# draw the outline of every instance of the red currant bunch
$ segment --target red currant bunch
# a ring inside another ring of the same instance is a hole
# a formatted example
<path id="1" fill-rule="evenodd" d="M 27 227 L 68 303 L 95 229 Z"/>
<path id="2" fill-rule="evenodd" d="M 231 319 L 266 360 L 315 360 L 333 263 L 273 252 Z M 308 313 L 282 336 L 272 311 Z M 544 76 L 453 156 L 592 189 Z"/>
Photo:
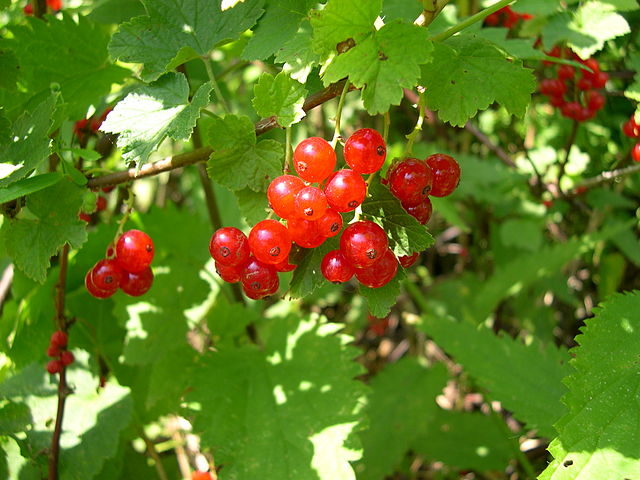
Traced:
<path id="1" fill-rule="evenodd" d="M 508 5 L 487 16 L 484 21 L 484 25 L 491 27 L 502 26 L 509 29 L 515 27 L 520 20 L 526 21 L 532 19 L 533 15 L 525 13 L 521 14 L 514 11 Z"/>
<path id="2" fill-rule="evenodd" d="M 342 213 L 353 211 L 363 203 L 368 188 L 362 176 L 380 170 L 386 158 L 386 145 L 381 135 L 373 129 L 359 129 L 348 138 L 344 147 L 344 160 L 350 168 L 335 170 L 337 159 L 334 149 L 328 141 L 318 137 L 310 137 L 300 142 L 294 150 L 293 165 L 298 176 L 287 174 L 274 178 L 267 190 L 267 199 L 274 213 L 287 223 L 269 219 L 257 223 L 251 230 L 248 237 L 235 227 L 224 227 L 214 232 L 209 245 L 210 253 L 215 262 L 217 272 L 224 281 L 231 283 L 240 282 L 244 292 L 249 298 L 258 299 L 274 294 L 279 288 L 278 272 L 286 272 L 297 268 L 289 262 L 289 254 L 294 243 L 300 248 L 314 248 L 319 246 L 328 238 L 339 235 L 343 227 Z M 343 271 L 339 277 L 344 282 L 353 276 L 353 270 L 348 278 Z"/>
<path id="3" fill-rule="evenodd" d="M 102 123 L 106 118 L 107 115 L 111 112 L 112 108 L 108 107 L 101 115 L 79 120 L 74 124 L 73 131 L 80 143 L 86 143 L 89 137 L 99 134 L 97 133 Z M 61 5 L 61 0 L 52 0 L 54 1 Z"/>
<path id="4" fill-rule="evenodd" d="M 119 289 L 129 296 L 137 297 L 142 295 L 149 290 L 153 282 L 153 274 L 150 265 L 154 255 L 154 247 L 153 242 L 147 234 L 139 230 L 129 230 L 121 235 L 116 242 L 115 248 L 111 246 L 107 249 L 106 258 L 98 261 L 85 277 L 85 286 L 89 293 L 96 298 L 107 298 L 111 296 Z"/>
<path id="5" fill-rule="evenodd" d="M 637 140 L 640 136 L 640 125 L 636 122 L 634 113 L 632 114 L 629 120 L 623 124 L 622 129 L 623 133 L 628 137 L 637 141 L 631 151 L 632 159 L 636 162 L 640 162 L 640 144 Z"/>
<path id="6" fill-rule="evenodd" d="M 52 358 L 47 364 L 46 368 L 49 373 L 53 375 L 61 372 L 63 368 L 73 363 L 75 359 L 73 353 L 67 350 L 68 338 L 67 334 L 62 331 L 57 331 L 52 334 L 49 346 L 47 350 L 47 355 Z"/>
<path id="7" fill-rule="evenodd" d="M 608 74 L 600 70 L 600 66 L 596 59 L 590 58 L 584 60 L 568 49 L 555 46 L 547 55 L 559 58 L 568 58 L 580 63 L 590 70 L 581 69 L 579 74 L 573 66 L 545 61 L 543 63 L 555 69 L 555 76 L 541 80 L 539 87 L 540 92 L 549 98 L 551 105 L 559 109 L 564 117 L 583 122 L 594 118 L 597 112 L 604 107 L 606 100 L 604 96 L 599 90 L 604 88 L 608 80 Z"/>

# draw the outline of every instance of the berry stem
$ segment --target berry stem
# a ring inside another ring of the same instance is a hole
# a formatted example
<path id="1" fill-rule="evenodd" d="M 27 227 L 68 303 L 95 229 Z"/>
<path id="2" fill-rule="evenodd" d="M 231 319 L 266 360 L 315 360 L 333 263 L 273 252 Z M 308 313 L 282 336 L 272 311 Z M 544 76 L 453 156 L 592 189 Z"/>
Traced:
<path id="1" fill-rule="evenodd" d="M 48 469 L 48 480 L 58 480 L 58 467 L 60 448 L 60 441 L 66 398 L 70 392 L 66 383 L 66 366 L 63 364 L 59 374 L 58 393 L 58 400 L 55 424 L 51 442 Z M 66 282 L 68 267 L 69 244 L 65 244 L 63 247 L 59 257 L 59 272 L 58 281 L 56 285 L 55 318 L 56 329 L 66 333 L 68 329 L 68 325 L 64 315 L 65 307 L 65 300 Z"/>
<path id="2" fill-rule="evenodd" d="M 283 169 L 283 173 L 288 174 L 290 170 L 290 165 L 292 154 L 292 136 L 291 127 L 289 126 L 285 128 L 285 157 Z"/>
<path id="3" fill-rule="evenodd" d="M 168 477 L 163 465 L 160 457 L 154 443 L 151 441 L 145 433 L 141 426 L 139 431 L 142 438 L 144 442 L 150 457 L 154 460 L 155 467 L 160 480 L 168 480 Z"/>
<path id="4" fill-rule="evenodd" d="M 341 123 L 341 119 L 342 111 L 345 101 L 346 95 L 350 87 L 350 83 L 348 79 L 345 82 L 339 101 L 336 113 L 335 120 L 335 128 L 334 135 L 330 143 L 334 150 L 340 138 Z"/>
<path id="5" fill-rule="evenodd" d="M 118 223 L 118 225 L 114 239 L 112 243 L 115 247 L 119 238 L 122 234 L 124 230 L 124 227 L 129 218 L 132 211 L 134 207 L 134 197 L 133 190 L 130 184 L 128 186 L 128 198 L 124 203 L 125 207 L 125 211 L 122 217 Z"/>
<path id="6" fill-rule="evenodd" d="M 562 190 L 560 184 L 563 177 L 565 173 L 567 163 L 568 163 L 571 150 L 575 142 L 577 135 L 579 124 L 578 120 L 573 120 L 571 131 L 567 139 L 565 147 L 565 153 L 563 161 L 559 165 L 559 170 L 557 178 L 557 186 L 558 190 L 562 195 Z"/>
<path id="7" fill-rule="evenodd" d="M 445 40 L 475 23 L 481 21 L 491 14 L 512 3 L 515 0 L 501 0 L 489 7 L 484 9 L 461 22 L 438 34 L 431 37 L 431 40 L 435 42 L 441 42 Z"/>
<path id="8" fill-rule="evenodd" d="M 412 154 L 413 145 L 415 141 L 419 135 L 421 131 L 424 120 L 425 114 L 425 107 L 424 94 L 420 91 L 418 101 L 419 116 L 414 127 L 413 131 L 406 136 L 407 142 L 403 156 L 404 159 Z"/>
<path id="9" fill-rule="evenodd" d="M 420 17 L 417 22 L 421 26 L 428 27 L 441 11 L 451 0 L 422 0 L 423 11 Z"/>
<path id="10" fill-rule="evenodd" d="M 201 58 L 205 66 L 205 68 L 211 84 L 217 97 L 221 107 L 226 114 L 230 113 L 230 110 L 222 94 L 218 84 L 215 78 L 211 64 L 211 59 L 207 56 Z"/>

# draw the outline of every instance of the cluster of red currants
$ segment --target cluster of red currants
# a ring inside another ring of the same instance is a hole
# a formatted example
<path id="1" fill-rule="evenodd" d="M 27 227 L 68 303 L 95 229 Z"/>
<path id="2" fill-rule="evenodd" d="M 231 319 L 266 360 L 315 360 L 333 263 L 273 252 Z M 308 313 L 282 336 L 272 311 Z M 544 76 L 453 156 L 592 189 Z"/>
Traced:
<path id="1" fill-rule="evenodd" d="M 580 63 L 590 70 L 581 69 L 579 79 L 575 68 L 570 65 L 556 63 L 544 60 L 545 65 L 552 66 L 557 69 L 555 77 L 543 79 L 540 83 L 539 89 L 541 93 L 549 97 L 550 104 L 560 109 L 561 114 L 565 117 L 581 122 L 594 118 L 597 112 L 604 107 L 606 101 L 604 96 L 597 90 L 604 88 L 608 80 L 608 74 L 601 71 L 598 61 L 593 58 L 583 60 L 569 49 L 556 46 L 547 55 L 559 58 L 568 58 Z"/>
<path id="2" fill-rule="evenodd" d="M 47 350 L 47 355 L 52 358 L 47 364 L 46 368 L 49 373 L 53 375 L 61 372 L 63 368 L 73 363 L 75 359 L 73 353 L 67 350 L 68 338 L 67 334 L 62 331 L 56 331 L 51 335 L 50 344 Z"/>
<path id="3" fill-rule="evenodd" d="M 513 11 L 510 6 L 506 6 L 487 16 L 484 21 L 484 25 L 493 27 L 498 26 L 502 26 L 509 29 L 513 28 L 520 20 L 526 21 L 532 19 L 533 15 L 525 13 L 523 14 Z"/>
<path id="4" fill-rule="evenodd" d="M 53 12 L 57 12 L 62 9 L 62 0 L 46 0 L 46 4 Z M 34 9 L 31 2 L 23 7 L 23 11 L 25 15 L 30 16 L 34 14 Z"/>
<path id="5" fill-rule="evenodd" d="M 640 125 L 636 122 L 634 113 L 632 114 L 629 120 L 623 124 L 622 130 L 625 135 L 630 138 L 636 140 L 634 147 L 632 148 L 631 153 L 632 159 L 636 162 L 640 162 L 640 142 L 636 141 L 640 138 Z"/>
<path id="6" fill-rule="evenodd" d="M 85 287 L 93 297 L 101 299 L 111 297 L 120 288 L 125 294 L 135 297 L 141 296 L 149 290 L 153 282 L 153 273 L 150 266 L 154 255 L 154 246 L 150 237 L 145 233 L 139 230 L 129 230 L 121 235 L 116 242 L 115 251 L 112 246 L 108 246 L 106 258 L 98 261 L 85 277 Z"/>
<path id="7" fill-rule="evenodd" d="M 239 230 L 232 227 L 221 228 L 213 234 L 209 246 L 210 252 L 216 263 L 216 268 L 222 279 L 230 283 L 241 282 L 245 293 L 249 298 L 259 299 L 274 293 L 279 289 L 278 272 L 292 271 L 296 266 L 289 263 L 288 256 L 294 243 L 303 248 L 314 248 L 319 246 L 328 238 L 339 234 L 343 226 L 342 213 L 353 211 L 364 202 L 367 186 L 361 175 L 378 171 L 382 166 L 386 157 L 386 145 L 380 134 L 373 129 L 360 129 L 348 138 L 344 147 L 344 158 L 350 168 L 334 171 L 337 160 L 335 150 L 328 141 L 318 137 L 309 137 L 298 144 L 293 155 L 293 165 L 299 177 L 285 174 L 274 179 L 268 187 L 267 198 L 274 213 L 286 221 L 286 226 L 278 221 L 270 219 L 259 222 L 252 228 L 248 238 Z M 372 223 L 381 233 L 386 245 L 386 236 L 380 227 Z M 362 225 L 372 222 L 357 222 Z"/>
<path id="8" fill-rule="evenodd" d="M 94 116 L 80 120 L 75 123 L 73 128 L 73 132 L 80 142 L 82 142 L 88 137 L 97 134 L 100 127 L 102 123 L 106 118 L 107 115 L 111 112 L 112 108 L 109 107 L 99 116 L 94 115 Z"/>

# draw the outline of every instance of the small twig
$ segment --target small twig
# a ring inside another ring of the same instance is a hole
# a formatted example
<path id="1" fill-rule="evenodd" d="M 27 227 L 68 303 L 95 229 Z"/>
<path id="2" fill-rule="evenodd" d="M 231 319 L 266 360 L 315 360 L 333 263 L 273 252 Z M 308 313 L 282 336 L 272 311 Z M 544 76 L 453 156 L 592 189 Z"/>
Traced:
<path id="1" fill-rule="evenodd" d="M 34 12 L 34 16 L 37 18 L 42 18 L 47 12 L 47 5 L 46 0 L 34 0 L 33 2 Z"/>
<path id="2" fill-rule="evenodd" d="M 349 91 L 350 83 L 348 80 L 346 80 L 340 96 L 335 118 L 335 128 L 333 137 L 330 143 L 334 149 L 335 148 L 340 138 L 341 134 L 341 118 L 345 100 L 347 92 Z"/>
<path id="3" fill-rule="evenodd" d="M 615 170 L 602 172 L 602 173 L 595 177 L 587 179 L 577 184 L 571 192 L 567 192 L 566 197 L 572 197 L 577 195 L 586 189 L 589 189 L 606 183 L 615 181 L 616 179 L 628 176 L 640 172 L 640 164 L 636 164 Z"/>
<path id="4" fill-rule="evenodd" d="M 209 79 L 218 100 L 224 112 L 228 114 L 230 110 L 222 94 L 218 84 L 215 78 L 211 64 L 210 58 L 208 57 L 201 57 L 204 64 Z"/>
<path id="5" fill-rule="evenodd" d="M 168 477 L 163 465 L 160 457 L 153 443 L 147 436 L 141 428 L 140 434 L 147 448 L 147 451 L 151 457 L 154 461 L 156 469 L 158 476 L 161 480 L 168 480 Z"/>
<path id="6" fill-rule="evenodd" d="M 418 97 L 418 101 L 417 103 L 419 112 L 417 121 L 412 132 L 406 135 L 407 141 L 403 155 L 403 158 L 409 157 L 412 153 L 413 145 L 422 130 L 422 126 L 424 121 L 426 107 L 423 93 L 420 93 Z"/>
<path id="7" fill-rule="evenodd" d="M 59 374 L 58 393 L 58 399 L 56 417 L 54 429 L 51 441 L 48 470 L 48 480 L 58 480 L 58 468 L 60 449 L 60 439 L 62 432 L 62 427 L 66 398 L 70 392 L 67 386 L 66 379 L 66 366 L 63 365 Z M 59 272 L 58 281 L 56 285 L 55 308 L 55 316 L 54 321 L 56 329 L 66 333 L 68 325 L 64 315 L 65 309 L 65 295 L 68 264 L 69 245 L 65 243 L 59 257 Z"/>
<path id="8" fill-rule="evenodd" d="M 290 165 L 292 154 L 292 135 L 291 126 L 285 128 L 285 157 L 283 169 L 283 173 L 285 174 L 289 173 L 290 169 Z"/>
<path id="9" fill-rule="evenodd" d="M 441 11 L 451 0 L 423 0 L 423 11 L 415 22 L 417 25 L 426 27 L 430 25 Z"/>
<path id="10" fill-rule="evenodd" d="M 156 162 L 145 164 L 138 170 L 133 168 L 90 179 L 87 184 L 88 188 L 104 187 L 159 174 L 165 172 L 201 162 L 206 161 L 213 151 L 210 147 L 204 148 L 166 158 Z M 343 90 L 345 81 L 343 80 L 309 96 L 305 101 L 302 109 L 306 112 L 338 96 Z M 257 137 L 279 126 L 275 116 L 258 121 L 255 125 L 255 130 Z M 351 85 L 350 90 L 356 89 Z"/>
<path id="11" fill-rule="evenodd" d="M 468 131 L 475 137 L 491 151 L 506 165 L 512 168 L 516 167 L 515 163 L 507 153 L 498 145 L 491 141 L 491 139 L 479 130 L 479 129 L 469 122 L 467 122 L 464 127 Z"/>
<path id="12" fill-rule="evenodd" d="M 559 191 L 562 192 L 561 185 L 560 187 L 561 180 L 565 173 L 567 163 L 568 163 L 571 150 L 575 142 L 578 130 L 579 122 L 575 120 L 573 120 L 571 132 L 570 133 L 565 146 L 565 154 L 564 159 L 559 165 L 559 170 L 556 183 Z"/>
<path id="13" fill-rule="evenodd" d="M 9 264 L 5 269 L 0 280 L 0 312 L 2 311 L 2 307 L 11 289 L 14 273 L 14 268 L 13 264 Z"/>

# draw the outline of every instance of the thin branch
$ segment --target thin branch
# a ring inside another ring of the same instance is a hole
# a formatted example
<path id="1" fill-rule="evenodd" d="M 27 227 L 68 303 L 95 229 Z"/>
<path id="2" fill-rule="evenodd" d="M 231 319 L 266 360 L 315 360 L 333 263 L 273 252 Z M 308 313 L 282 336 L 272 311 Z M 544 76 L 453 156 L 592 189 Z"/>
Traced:
<path id="1" fill-rule="evenodd" d="M 158 476 L 161 480 L 168 480 L 168 477 L 163 465 L 160 457 L 156 449 L 154 444 L 146 435 L 142 429 L 141 430 L 140 434 L 147 448 L 147 451 L 151 457 L 154 461 L 156 469 Z"/>
<path id="2" fill-rule="evenodd" d="M 479 130 L 479 129 L 469 122 L 467 122 L 464 127 L 468 131 L 475 137 L 491 151 L 506 165 L 515 169 L 516 165 L 515 163 L 511 158 L 500 146 L 491 141 L 491 139 Z"/>
<path id="3" fill-rule="evenodd" d="M 71 393 L 66 382 L 66 366 L 63 365 L 59 374 L 58 393 L 58 400 L 55 424 L 51 442 L 48 470 L 48 480 L 58 480 L 58 468 L 60 449 L 60 443 L 66 398 Z M 55 317 L 54 321 L 57 329 L 66 333 L 68 325 L 64 315 L 65 307 L 65 295 L 68 264 L 69 245 L 65 244 L 62 249 L 59 259 L 59 275 L 56 287 L 55 310 Z"/>
<path id="4" fill-rule="evenodd" d="M 9 294 L 11 287 L 14 275 L 14 267 L 11 262 L 5 269 L 0 280 L 0 313 L 1 311 L 5 300 Z"/>
<path id="5" fill-rule="evenodd" d="M 206 57 L 201 57 L 205 67 L 211 85 L 222 108 L 225 113 L 229 113 L 230 110 L 224 98 L 217 82 L 215 78 L 211 64 L 211 60 L 208 56 Z"/>
<path id="6" fill-rule="evenodd" d="M 615 181 L 618 179 L 640 172 L 640 164 L 635 164 L 630 166 L 610 171 L 603 172 L 597 176 L 580 182 L 572 191 L 567 193 L 564 197 L 572 197 L 578 195 L 586 189 L 588 189 L 607 183 Z"/>
<path id="7" fill-rule="evenodd" d="M 347 80 L 344 85 L 343 89 L 340 96 L 335 118 L 335 128 L 333 137 L 330 143 L 334 149 L 335 148 L 341 136 L 341 123 L 342 111 L 346 97 L 347 92 L 348 93 L 350 85 L 350 82 Z"/>
<path id="8" fill-rule="evenodd" d="M 415 22 L 417 25 L 426 27 L 430 25 L 441 11 L 451 0 L 423 0 L 423 11 Z"/>
<path id="9" fill-rule="evenodd" d="M 146 164 L 138 170 L 133 168 L 90 179 L 87 184 L 87 188 L 94 188 L 120 184 L 125 182 L 159 174 L 168 171 L 205 161 L 209 158 L 213 151 L 209 146 L 186 153 L 180 154 L 155 162 Z M 334 98 L 340 94 L 344 87 L 345 79 L 307 97 L 303 106 L 303 111 L 308 111 Z M 279 127 L 276 117 L 270 117 L 259 121 L 255 125 L 256 135 L 261 135 L 274 128 Z M 357 89 L 351 85 L 350 90 Z"/>

